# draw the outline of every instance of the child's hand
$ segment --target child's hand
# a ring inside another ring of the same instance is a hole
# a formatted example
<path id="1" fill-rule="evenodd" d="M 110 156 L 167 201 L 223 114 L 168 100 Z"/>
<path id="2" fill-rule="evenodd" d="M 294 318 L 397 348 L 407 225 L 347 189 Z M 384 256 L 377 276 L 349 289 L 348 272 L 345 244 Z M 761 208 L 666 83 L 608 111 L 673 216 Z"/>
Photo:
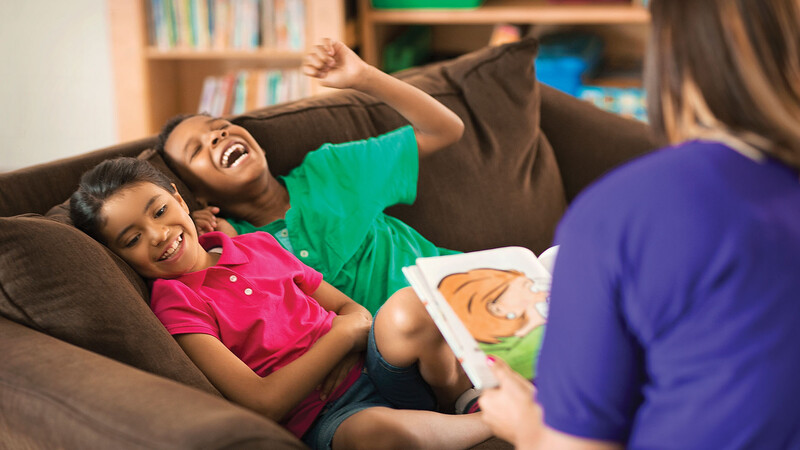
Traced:
<path id="1" fill-rule="evenodd" d="M 192 212 L 191 215 L 197 229 L 198 235 L 202 235 L 208 232 L 215 231 L 217 226 L 217 219 L 215 214 L 219 213 L 219 207 L 209 206 L 208 207 Z"/>
<path id="2" fill-rule="evenodd" d="M 306 75 L 320 79 L 322 85 L 335 88 L 345 88 L 356 87 L 366 75 L 371 67 L 349 48 L 340 41 L 325 39 L 323 44 L 317 45 L 314 50 L 307 55 L 303 64 L 303 70 Z"/>
<path id="3" fill-rule="evenodd" d="M 318 388 L 320 391 L 320 399 L 324 400 L 342 383 L 359 360 L 359 359 L 362 354 L 361 352 L 351 352 L 346 356 L 337 364 Z"/>
<path id="4" fill-rule="evenodd" d="M 215 231 L 222 231 L 230 236 L 235 236 L 238 234 L 232 226 L 224 219 L 216 217 L 219 212 L 219 208 L 214 206 L 208 206 L 208 207 L 192 212 L 191 215 L 197 229 L 198 235 L 202 235 L 208 232 Z"/>
<path id="5" fill-rule="evenodd" d="M 345 314 L 336 316 L 333 320 L 331 332 L 337 332 L 342 334 L 343 338 L 347 340 L 351 345 L 351 350 L 356 352 L 366 350 L 367 340 L 372 321 L 361 314 Z"/>

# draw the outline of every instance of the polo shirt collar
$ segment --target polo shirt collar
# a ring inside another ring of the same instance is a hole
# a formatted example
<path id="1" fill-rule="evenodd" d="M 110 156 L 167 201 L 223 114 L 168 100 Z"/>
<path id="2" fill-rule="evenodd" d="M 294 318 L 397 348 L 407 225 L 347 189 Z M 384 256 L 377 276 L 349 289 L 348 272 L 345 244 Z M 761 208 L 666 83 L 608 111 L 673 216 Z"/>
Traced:
<path id="1" fill-rule="evenodd" d="M 249 259 L 245 252 L 239 248 L 236 242 L 227 235 L 221 232 L 210 232 L 199 237 L 199 242 L 202 247 L 207 250 L 217 247 L 222 247 L 222 253 L 219 260 L 215 266 L 234 266 L 248 263 Z M 199 288 L 203 284 L 209 269 L 206 269 L 195 272 L 191 272 L 178 278 L 189 287 L 193 289 Z"/>

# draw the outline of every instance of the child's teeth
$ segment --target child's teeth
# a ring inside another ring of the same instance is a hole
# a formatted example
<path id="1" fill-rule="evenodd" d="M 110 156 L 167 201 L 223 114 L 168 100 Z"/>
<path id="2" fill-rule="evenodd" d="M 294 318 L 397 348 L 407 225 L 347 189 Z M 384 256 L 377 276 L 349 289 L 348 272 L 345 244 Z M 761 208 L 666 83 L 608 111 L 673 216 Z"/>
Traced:
<path id="1" fill-rule="evenodd" d="M 160 259 L 163 260 L 169 258 L 177 249 L 179 245 L 182 240 L 182 236 L 181 234 L 173 243 L 170 248 L 167 249 L 164 253 Z"/>

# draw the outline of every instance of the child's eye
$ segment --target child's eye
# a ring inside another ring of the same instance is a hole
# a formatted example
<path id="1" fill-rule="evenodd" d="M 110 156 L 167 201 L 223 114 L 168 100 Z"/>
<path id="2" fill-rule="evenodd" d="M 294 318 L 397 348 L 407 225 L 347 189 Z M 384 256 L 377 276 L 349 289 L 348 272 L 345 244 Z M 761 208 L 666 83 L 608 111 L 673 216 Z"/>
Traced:
<path id="1" fill-rule="evenodd" d="M 202 147 L 198 145 L 194 150 L 191 155 L 190 157 L 190 161 L 200 152 L 201 148 Z"/>
<path id="2" fill-rule="evenodd" d="M 139 239 L 139 235 L 137 235 L 132 238 L 132 239 L 128 241 L 125 245 L 126 248 L 130 248 L 134 246 L 138 241 Z"/>
<path id="3" fill-rule="evenodd" d="M 166 210 L 166 204 L 159 209 L 157 211 L 155 214 L 156 219 L 157 218 L 164 214 L 164 213 Z"/>

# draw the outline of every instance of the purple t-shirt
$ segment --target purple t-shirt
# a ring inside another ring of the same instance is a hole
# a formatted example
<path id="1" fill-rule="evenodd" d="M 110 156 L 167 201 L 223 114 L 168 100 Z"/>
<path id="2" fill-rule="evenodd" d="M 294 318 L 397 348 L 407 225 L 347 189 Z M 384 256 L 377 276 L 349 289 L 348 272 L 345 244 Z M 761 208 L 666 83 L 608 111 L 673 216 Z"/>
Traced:
<path id="1" fill-rule="evenodd" d="M 800 178 L 796 172 L 770 158 L 757 162 L 721 144 L 695 141 L 647 155 L 611 173 L 578 197 L 559 226 L 556 239 L 560 249 L 555 268 L 548 327 L 539 361 L 538 396 L 547 426 L 572 435 L 622 443 L 632 448 L 800 448 L 800 274 Z"/>
<path id="2" fill-rule="evenodd" d="M 171 334 L 199 333 L 212 335 L 218 339 L 257 374 L 263 377 L 283 367 L 301 356 L 322 336 L 330 330 L 335 313 L 327 311 L 311 297 L 322 281 L 322 275 L 299 261 L 295 256 L 283 249 L 270 234 L 259 232 L 231 238 L 218 231 L 200 236 L 200 243 L 205 248 L 222 247 L 222 253 L 217 264 L 207 269 L 186 274 L 176 279 L 155 281 L 151 297 L 151 308 Z M 316 390 L 289 413 L 283 425 L 300 438 L 325 406 Z M 327 401 L 332 401 L 341 396 L 360 375 L 360 365 L 356 365 L 346 380 L 332 392 Z"/>

